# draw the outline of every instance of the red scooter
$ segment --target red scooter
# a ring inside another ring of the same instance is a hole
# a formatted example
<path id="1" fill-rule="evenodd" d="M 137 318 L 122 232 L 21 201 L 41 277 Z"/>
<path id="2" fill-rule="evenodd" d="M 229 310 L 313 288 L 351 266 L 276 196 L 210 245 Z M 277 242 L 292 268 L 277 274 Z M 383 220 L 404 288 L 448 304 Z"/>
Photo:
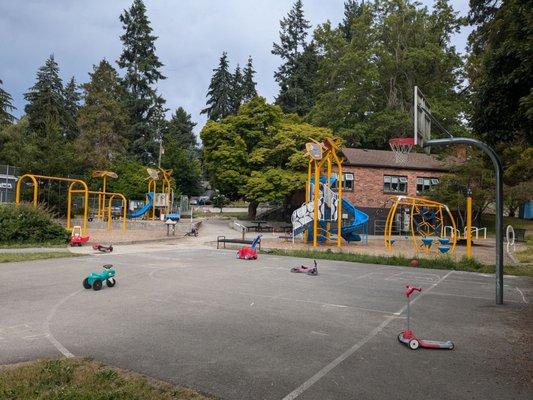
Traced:
<path id="1" fill-rule="evenodd" d="M 314 267 L 307 267 L 303 265 L 299 267 L 295 267 L 291 268 L 291 272 L 296 273 L 306 273 L 309 275 L 315 276 L 318 275 L 318 268 L 316 260 L 314 260 Z"/>
<path id="2" fill-rule="evenodd" d="M 96 243 L 92 245 L 92 247 L 93 249 L 104 253 L 109 253 L 113 251 L 113 247 L 111 244 L 108 246 L 103 245 L 98 243 Z"/>
<path id="3" fill-rule="evenodd" d="M 401 332 L 398 336 L 398 340 L 413 350 L 420 348 L 418 347 L 429 349 L 445 349 L 452 350 L 454 347 L 454 343 L 451 341 L 439 341 L 420 339 L 414 335 L 414 334 L 410 329 L 410 298 L 412 294 L 416 291 L 421 292 L 423 288 L 418 288 L 410 285 L 406 286 L 405 294 L 407 298 L 407 330 Z"/>

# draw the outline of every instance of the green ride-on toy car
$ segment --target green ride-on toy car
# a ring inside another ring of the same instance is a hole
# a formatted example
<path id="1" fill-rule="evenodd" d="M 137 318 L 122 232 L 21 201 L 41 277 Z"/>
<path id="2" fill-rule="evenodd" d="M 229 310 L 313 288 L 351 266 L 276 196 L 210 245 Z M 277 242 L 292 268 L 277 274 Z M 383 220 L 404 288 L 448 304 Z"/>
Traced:
<path id="1" fill-rule="evenodd" d="M 83 281 L 83 287 L 86 289 L 92 289 L 96 291 L 100 290 L 103 285 L 104 280 L 107 286 L 111 287 L 115 286 L 116 282 L 114 278 L 116 271 L 111 264 L 106 264 L 108 265 L 103 265 L 104 270 L 101 272 L 93 272 L 87 277 Z"/>

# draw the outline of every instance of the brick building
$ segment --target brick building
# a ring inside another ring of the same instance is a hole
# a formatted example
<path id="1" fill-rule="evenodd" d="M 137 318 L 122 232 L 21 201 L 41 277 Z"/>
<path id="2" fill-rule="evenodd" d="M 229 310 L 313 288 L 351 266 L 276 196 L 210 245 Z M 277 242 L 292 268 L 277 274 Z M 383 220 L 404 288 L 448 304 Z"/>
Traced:
<path id="1" fill-rule="evenodd" d="M 414 196 L 422 196 L 432 187 L 438 184 L 440 179 L 458 159 L 452 158 L 440 160 L 433 156 L 420 153 L 410 153 L 408 165 L 400 165 L 395 162 L 395 157 L 392 151 L 343 148 L 345 159 L 343 166 L 344 179 L 343 186 L 343 196 L 361 210 L 369 215 L 369 234 L 379 234 L 383 232 L 373 228 L 382 226 L 391 204 L 386 202 L 393 196 L 399 195 Z"/>

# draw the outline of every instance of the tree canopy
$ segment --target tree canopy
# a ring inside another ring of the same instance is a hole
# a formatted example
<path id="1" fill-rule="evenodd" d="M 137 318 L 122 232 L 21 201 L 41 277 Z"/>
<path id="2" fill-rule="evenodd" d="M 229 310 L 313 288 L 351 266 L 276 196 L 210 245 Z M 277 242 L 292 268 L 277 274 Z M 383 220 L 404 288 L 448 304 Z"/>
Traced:
<path id="1" fill-rule="evenodd" d="M 250 202 L 249 217 L 254 217 L 257 203 L 276 200 L 286 200 L 294 191 L 303 187 L 305 180 L 306 157 L 303 151 L 306 142 L 311 139 L 322 140 L 333 133 L 328 129 L 315 127 L 303 122 L 297 116 L 283 113 L 279 106 L 268 104 L 264 98 L 256 97 L 241 107 L 236 115 L 231 115 L 219 121 L 209 121 L 202 130 L 200 135 L 204 146 L 204 163 L 211 185 L 219 190 L 224 195 L 231 199 L 244 198 Z"/>

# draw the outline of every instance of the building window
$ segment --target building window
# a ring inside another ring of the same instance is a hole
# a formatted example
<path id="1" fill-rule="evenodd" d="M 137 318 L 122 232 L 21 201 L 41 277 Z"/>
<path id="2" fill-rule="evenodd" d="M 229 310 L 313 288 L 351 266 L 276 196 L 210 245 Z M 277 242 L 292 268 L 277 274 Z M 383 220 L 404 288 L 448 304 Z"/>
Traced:
<path id="1" fill-rule="evenodd" d="M 407 193 L 407 178 L 408 177 L 404 176 L 384 175 L 384 184 L 383 189 L 385 193 Z"/>
<path id="2" fill-rule="evenodd" d="M 354 189 L 354 174 L 352 173 L 343 173 L 343 179 L 342 184 L 343 190 L 348 191 L 353 191 Z M 338 182 L 334 182 L 336 183 L 332 185 L 332 189 L 338 189 Z M 336 174 L 332 174 L 332 176 L 336 176 Z"/>
<path id="3" fill-rule="evenodd" d="M 417 177 L 417 194 L 422 194 L 427 193 L 432 189 L 439 184 L 439 179 L 437 178 L 425 177 Z"/>

